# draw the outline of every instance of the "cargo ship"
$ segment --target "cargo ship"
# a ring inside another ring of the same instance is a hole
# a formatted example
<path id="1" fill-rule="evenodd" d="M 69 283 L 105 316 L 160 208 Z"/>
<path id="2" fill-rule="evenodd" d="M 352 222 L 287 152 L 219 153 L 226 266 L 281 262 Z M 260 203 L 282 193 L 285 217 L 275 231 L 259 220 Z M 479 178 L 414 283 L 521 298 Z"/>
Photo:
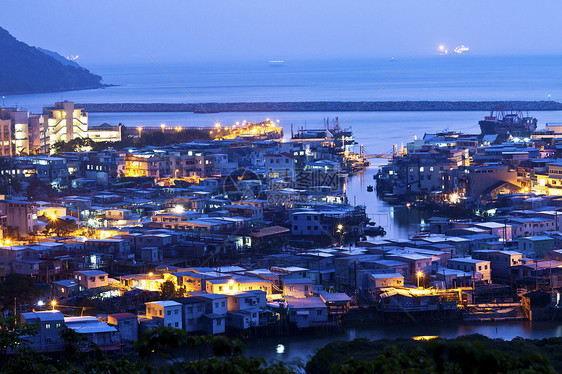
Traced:
<path id="1" fill-rule="evenodd" d="M 479 121 L 482 135 L 505 134 L 509 134 L 515 136 L 522 136 L 526 137 L 530 136 L 532 132 L 536 130 L 537 126 L 537 119 L 533 117 L 523 115 L 522 111 L 508 111 L 503 108 L 498 108 L 491 111 L 489 116 L 485 116 L 484 120 Z"/>

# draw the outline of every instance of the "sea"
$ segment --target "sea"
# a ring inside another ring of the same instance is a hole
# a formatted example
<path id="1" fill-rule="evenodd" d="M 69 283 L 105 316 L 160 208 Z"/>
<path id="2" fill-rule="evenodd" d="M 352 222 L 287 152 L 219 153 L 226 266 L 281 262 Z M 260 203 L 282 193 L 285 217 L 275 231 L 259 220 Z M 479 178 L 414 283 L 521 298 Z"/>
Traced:
<path id="1" fill-rule="evenodd" d="M 219 102 L 308 101 L 497 100 L 549 100 L 562 101 L 562 56 L 499 56 L 448 55 L 424 57 L 393 57 L 365 60 L 350 60 L 286 61 L 282 64 L 263 61 L 162 62 L 149 60 L 124 64 L 109 63 L 87 66 L 92 72 L 102 75 L 105 83 L 115 85 L 104 89 L 64 92 L 5 96 L 3 104 L 7 106 L 19 106 L 35 113 L 57 101 L 66 100 L 82 103 L 196 103 Z M 283 126 L 286 138 L 290 136 L 291 128 L 321 128 L 326 119 L 332 121 L 338 117 L 339 126 L 353 130 L 358 145 L 364 145 L 366 153 L 391 153 L 393 145 L 401 146 L 428 133 L 446 130 L 479 134 L 478 123 L 488 112 L 265 112 L 261 113 L 89 113 L 90 125 L 121 123 L 130 126 L 211 126 L 216 123 L 231 125 L 238 121 L 259 122 L 269 118 Z M 316 350 L 331 341 L 341 339 L 347 340 L 362 336 L 375 339 L 424 335 L 437 335 L 447 337 L 478 333 L 495 338 L 511 339 L 515 337 L 541 338 L 562 335 L 562 323 L 499 322 L 478 324 L 418 325 L 395 328 L 367 325 L 360 329 L 354 328 L 312 336 L 272 338 L 248 345 L 248 354 L 286 361 L 296 359 L 304 360 Z M 373 177 L 386 159 L 373 159 L 370 168 L 348 180 L 347 191 L 350 201 L 366 206 L 369 217 L 386 229 L 388 238 L 407 238 L 424 227 L 426 218 L 401 206 L 391 206 L 378 199 L 375 193 L 366 191 L 367 186 L 374 185 Z M 548 123 L 562 122 L 562 112 L 528 112 L 538 120 L 538 127 L 543 128 Z"/>

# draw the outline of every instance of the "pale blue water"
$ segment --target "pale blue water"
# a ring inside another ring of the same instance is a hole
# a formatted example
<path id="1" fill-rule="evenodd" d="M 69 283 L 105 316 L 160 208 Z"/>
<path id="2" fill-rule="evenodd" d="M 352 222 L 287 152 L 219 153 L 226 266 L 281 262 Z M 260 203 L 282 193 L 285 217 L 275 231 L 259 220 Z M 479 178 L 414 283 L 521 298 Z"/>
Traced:
<path id="1" fill-rule="evenodd" d="M 87 66 L 90 70 L 103 76 L 105 83 L 121 85 L 100 90 L 11 96 L 6 97 L 6 104 L 12 105 L 17 104 L 36 111 L 45 105 L 61 98 L 78 102 L 196 102 L 337 100 L 546 100 L 549 93 L 553 100 L 562 100 L 562 56 L 488 57 L 466 55 L 458 56 L 445 56 L 398 58 L 396 63 L 381 59 L 351 61 L 341 60 L 301 61 L 288 61 L 280 66 L 273 66 L 266 61 L 242 62 L 217 61 L 213 63 L 144 64 Z"/>

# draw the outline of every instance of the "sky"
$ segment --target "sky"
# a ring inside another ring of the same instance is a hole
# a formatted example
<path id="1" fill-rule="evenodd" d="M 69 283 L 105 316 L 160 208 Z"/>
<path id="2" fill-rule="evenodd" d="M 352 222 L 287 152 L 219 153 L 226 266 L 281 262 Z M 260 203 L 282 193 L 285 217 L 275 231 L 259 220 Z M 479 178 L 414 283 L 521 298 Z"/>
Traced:
<path id="1" fill-rule="evenodd" d="M 292 60 L 383 58 L 436 54 L 441 43 L 451 50 L 459 44 L 467 45 L 474 55 L 543 55 L 560 54 L 562 45 L 562 1 L 478 0 L 463 1 L 451 0 L 356 0 L 348 1 L 312 0 L 162 0 L 2 0 L 0 26 L 25 43 L 56 51 L 63 55 L 79 55 L 79 64 L 147 62 L 152 58 L 164 62 L 180 61 L 195 62 L 218 60 Z"/>

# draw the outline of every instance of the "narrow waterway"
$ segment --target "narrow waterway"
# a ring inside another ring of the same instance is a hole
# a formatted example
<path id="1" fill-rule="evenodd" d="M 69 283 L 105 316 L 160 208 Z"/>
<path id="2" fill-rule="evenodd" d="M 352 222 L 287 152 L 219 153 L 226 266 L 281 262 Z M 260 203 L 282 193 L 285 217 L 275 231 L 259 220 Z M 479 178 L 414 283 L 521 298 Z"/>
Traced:
<path id="1" fill-rule="evenodd" d="M 317 350 L 334 341 L 341 340 L 352 340 L 356 338 L 367 338 L 372 340 L 383 339 L 408 338 L 416 336 L 437 336 L 445 338 L 453 338 L 464 335 L 479 334 L 492 338 L 500 338 L 506 340 L 511 340 L 517 337 L 532 339 L 540 339 L 552 337 L 562 337 L 562 322 L 545 322 L 511 321 L 512 322 L 468 323 L 443 323 L 427 325 L 412 325 L 372 326 L 367 325 L 361 328 L 341 328 L 337 330 L 328 330 L 312 333 L 270 338 L 263 338 L 257 341 L 248 342 L 245 353 L 249 356 L 261 356 L 270 362 L 274 360 L 289 362 L 300 360 L 306 362 Z"/>

